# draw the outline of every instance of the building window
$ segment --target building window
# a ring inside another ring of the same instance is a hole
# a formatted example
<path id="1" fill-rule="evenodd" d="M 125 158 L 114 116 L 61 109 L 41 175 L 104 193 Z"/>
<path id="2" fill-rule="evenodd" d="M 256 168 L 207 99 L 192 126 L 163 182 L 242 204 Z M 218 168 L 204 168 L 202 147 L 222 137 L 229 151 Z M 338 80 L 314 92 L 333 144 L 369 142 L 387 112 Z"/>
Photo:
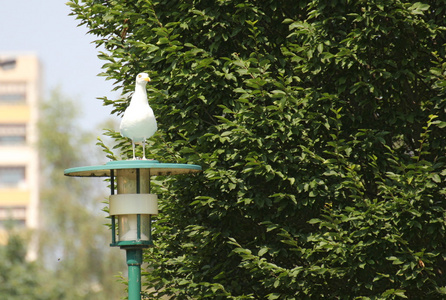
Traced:
<path id="1" fill-rule="evenodd" d="M 0 124 L 0 146 L 11 145 L 22 145 L 26 144 L 26 125 L 24 124 Z"/>
<path id="2" fill-rule="evenodd" d="M 0 104 L 22 104 L 26 103 L 26 83 L 24 82 L 0 82 Z"/>
<path id="3" fill-rule="evenodd" d="M 0 59 L 0 68 L 3 70 L 11 70 L 15 68 L 17 64 L 17 60 L 14 58 L 10 58 L 8 59 Z"/>
<path id="4" fill-rule="evenodd" d="M 8 225 L 12 227 L 24 227 L 26 222 L 26 207 L 24 206 L 0 206 L 0 228 L 6 228 Z"/>
<path id="5" fill-rule="evenodd" d="M 13 188 L 23 186 L 24 183 L 25 185 L 25 167 L 19 166 L 3 166 L 1 167 L 0 168 L 0 188 L 9 188 L 7 187 Z"/>

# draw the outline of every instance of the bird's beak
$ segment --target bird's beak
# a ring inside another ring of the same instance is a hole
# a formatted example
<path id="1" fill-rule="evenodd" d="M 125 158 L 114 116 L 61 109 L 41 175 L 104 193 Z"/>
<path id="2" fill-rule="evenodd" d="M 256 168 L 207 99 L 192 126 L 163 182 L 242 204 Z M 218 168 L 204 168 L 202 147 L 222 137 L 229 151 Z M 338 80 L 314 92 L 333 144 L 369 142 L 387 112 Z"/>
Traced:
<path id="1" fill-rule="evenodd" d="M 152 80 L 148 77 L 143 79 L 146 81 L 149 82 Z"/>

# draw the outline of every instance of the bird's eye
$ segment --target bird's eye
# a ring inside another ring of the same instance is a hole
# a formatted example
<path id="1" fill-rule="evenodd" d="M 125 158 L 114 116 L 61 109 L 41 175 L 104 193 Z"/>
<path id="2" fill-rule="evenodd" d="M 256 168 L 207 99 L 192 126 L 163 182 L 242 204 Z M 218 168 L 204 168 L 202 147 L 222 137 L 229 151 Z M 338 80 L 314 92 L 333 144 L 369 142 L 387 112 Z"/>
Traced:
<path id="1" fill-rule="evenodd" d="M 141 76 L 143 75 L 138 75 L 139 78 L 143 77 Z"/>

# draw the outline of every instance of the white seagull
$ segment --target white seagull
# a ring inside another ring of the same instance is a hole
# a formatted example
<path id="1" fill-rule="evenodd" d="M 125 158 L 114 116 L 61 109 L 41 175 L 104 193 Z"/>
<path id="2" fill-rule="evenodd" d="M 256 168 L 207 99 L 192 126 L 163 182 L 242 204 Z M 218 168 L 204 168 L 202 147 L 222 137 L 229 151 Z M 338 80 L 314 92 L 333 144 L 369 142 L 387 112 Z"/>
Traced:
<path id="1" fill-rule="evenodd" d="M 141 73 L 137 75 L 136 80 L 135 90 L 129 105 L 125 111 L 120 126 L 120 132 L 123 137 L 127 137 L 132 140 L 133 154 L 133 159 L 135 159 L 135 143 L 142 142 L 143 144 L 143 158 L 145 161 L 145 143 L 147 139 L 154 135 L 157 130 L 157 123 L 152 108 L 149 106 L 146 89 L 146 85 L 150 80 L 150 79 L 147 73 Z"/>

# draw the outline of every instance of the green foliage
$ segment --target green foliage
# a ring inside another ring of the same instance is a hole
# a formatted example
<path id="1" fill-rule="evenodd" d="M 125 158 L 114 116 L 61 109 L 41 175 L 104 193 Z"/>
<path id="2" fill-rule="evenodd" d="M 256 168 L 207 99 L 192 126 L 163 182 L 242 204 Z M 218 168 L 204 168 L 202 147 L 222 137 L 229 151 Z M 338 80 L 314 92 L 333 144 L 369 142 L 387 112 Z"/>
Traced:
<path id="1" fill-rule="evenodd" d="M 110 232 L 104 224 L 106 215 L 99 215 L 105 198 L 104 190 L 100 191 L 97 187 L 102 184 L 99 178 L 94 186 L 92 179 L 87 181 L 64 176 L 64 170 L 71 167 L 88 165 L 90 160 L 94 155 L 94 150 L 87 147 L 92 145 L 93 137 L 83 130 L 77 122 L 79 109 L 73 100 L 63 95 L 58 89 L 52 91 L 50 98 L 43 101 L 40 110 L 39 133 L 39 147 L 42 176 L 40 199 L 40 229 L 37 233 L 39 242 L 39 257 L 38 262 L 45 272 L 51 273 L 52 290 L 58 292 L 57 296 L 52 296 L 47 299 L 116 299 L 123 294 L 123 286 L 119 285 L 113 276 L 125 268 L 125 261 L 118 249 L 112 249 L 108 247 L 111 236 Z"/>
<path id="2" fill-rule="evenodd" d="M 9 236 L 8 245 L 0 245 L 0 294 L 9 299 L 50 299 L 45 297 L 44 298 L 45 293 L 38 293 L 41 278 L 34 275 L 37 270 L 37 265 L 25 261 L 26 249 L 24 243 L 18 235 L 11 232 Z"/>
<path id="3" fill-rule="evenodd" d="M 155 225 L 156 247 L 149 250 L 145 258 L 151 268 L 146 275 L 147 298 L 166 296 L 175 299 L 398 299 L 442 299 L 446 290 L 445 237 L 445 149 L 444 128 L 446 124 L 445 2 L 440 0 L 428 2 L 378 0 L 298 1 L 111 1 L 72 0 L 69 4 L 77 18 L 99 39 L 95 42 L 106 50 L 98 55 L 105 62 L 103 75 L 122 90 L 123 98 L 117 100 L 103 99 L 119 116 L 126 107 L 136 73 L 147 70 L 153 79 L 149 88 L 150 102 L 159 121 L 159 131 L 149 146 L 151 157 L 166 162 L 196 163 L 204 166 L 201 175 L 161 179 L 158 185 L 161 212 Z M 129 157 L 129 142 L 110 130 L 122 157 Z"/>
<path id="4" fill-rule="evenodd" d="M 13 300 L 29 299 L 36 300 L 70 299 L 71 291 L 67 289 L 63 290 L 63 284 L 56 275 L 43 267 L 40 261 L 28 261 L 26 258 L 26 251 L 27 243 L 22 230 L 15 230 L 8 227 L 8 240 L 6 245 L 0 245 L 0 294 L 4 299 Z"/>

